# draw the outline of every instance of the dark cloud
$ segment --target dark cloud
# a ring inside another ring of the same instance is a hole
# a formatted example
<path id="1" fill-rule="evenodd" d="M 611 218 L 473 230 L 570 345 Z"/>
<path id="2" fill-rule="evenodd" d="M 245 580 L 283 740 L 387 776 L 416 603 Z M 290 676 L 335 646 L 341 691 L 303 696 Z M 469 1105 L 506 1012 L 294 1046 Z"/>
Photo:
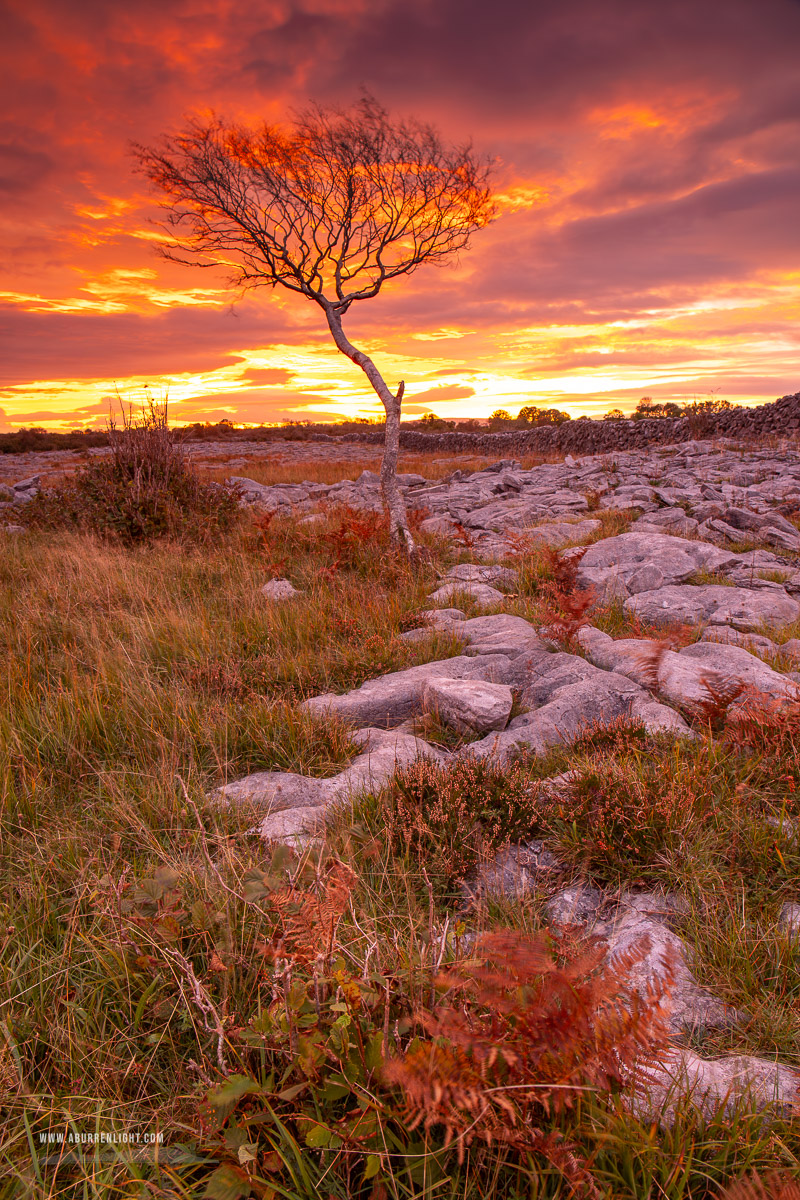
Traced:
<path id="1" fill-rule="evenodd" d="M 54 168 L 54 162 L 50 155 L 21 143 L 0 143 L 0 195 L 10 198 L 28 195 L 42 184 Z"/>
<path id="2" fill-rule="evenodd" d="M 32 378 L 106 378 L 149 375 L 155 378 L 193 371 L 209 371 L 234 364 L 239 357 L 236 352 L 243 345 L 254 348 L 298 340 L 298 332 L 283 319 L 278 308 L 243 304 L 233 309 L 175 307 L 155 315 L 39 312 L 29 312 L 13 306 L 0 307 L 0 338 L 5 346 L 0 367 L 0 386 L 18 386 Z M 273 367 L 260 376 L 253 368 L 247 371 L 248 378 L 279 383 L 291 374 L 287 370 Z"/>

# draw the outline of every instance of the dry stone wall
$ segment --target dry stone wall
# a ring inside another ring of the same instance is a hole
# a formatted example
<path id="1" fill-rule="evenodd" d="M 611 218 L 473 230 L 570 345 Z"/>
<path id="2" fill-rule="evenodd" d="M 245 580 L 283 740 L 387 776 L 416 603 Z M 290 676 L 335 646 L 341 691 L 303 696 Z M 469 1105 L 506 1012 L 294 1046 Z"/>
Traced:
<path id="1" fill-rule="evenodd" d="M 752 408 L 741 408 L 694 418 L 658 418 L 638 420 L 574 420 L 555 426 L 498 433 L 438 433 L 401 429 L 400 440 L 402 448 L 410 450 L 451 452 L 494 453 L 509 456 L 527 452 L 589 454 L 628 450 L 652 444 L 675 444 L 710 437 L 757 438 L 772 436 L 800 435 L 800 393 L 785 396 L 773 403 Z M 347 434 L 348 439 L 374 443 L 383 443 L 383 427 Z"/>

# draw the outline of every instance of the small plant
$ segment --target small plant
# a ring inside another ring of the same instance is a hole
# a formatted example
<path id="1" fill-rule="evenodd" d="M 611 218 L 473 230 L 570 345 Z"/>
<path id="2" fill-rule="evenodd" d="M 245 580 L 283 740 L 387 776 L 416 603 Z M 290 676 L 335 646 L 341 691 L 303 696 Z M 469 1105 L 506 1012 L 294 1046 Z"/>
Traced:
<path id="1" fill-rule="evenodd" d="M 718 678 L 710 675 L 703 675 L 700 680 L 700 685 L 705 693 L 702 699 L 695 702 L 690 709 L 693 716 L 708 727 L 711 732 L 720 732 L 728 721 L 731 708 L 742 696 L 746 691 L 746 685 L 735 677 Z"/>
<path id="2" fill-rule="evenodd" d="M 685 856 L 688 836 L 703 801 L 685 777 L 661 778 L 659 769 L 644 755 L 635 751 L 635 742 L 629 740 L 626 751 L 624 726 L 619 722 L 602 741 L 598 730 L 571 747 L 593 755 L 581 768 L 574 768 L 570 780 L 557 790 L 541 789 L 539 812 L 541 828 L 556 840 L 563 851 L 597 878 L 617 882 L 621 879 L 657 876 L 665 861 L 677 862 Z"/>
<path id="3" fill-rule="evenodd" d="M 577 573 L 580 562 L 586 552 L 585 548 L 562 555 L 553 550 L 545 550 L 544 556 L 551 578 L 542 588 L 547 601 L 547 607 L 543 615 L 543 621 L 552 637 L 567 645 L 572 643 L 579 629 L 588 623 L 588 614 L 595 602 L 595 588 L 581 589 L 577 588 Z"/>
<path id="4" fill-rule="evenodd" d="M 773 1172 L 762 1178 L 758 1173 L 754 1173 L 734 1183 L 721 1194 L 720 1200 L 800 1200 L 800 1183 L 784 1172 Z"/>
<path id="5" fill-rule="evenodd" d="M 662 1002 L 671 982 L 671 964 L 666 964 L 665 977 L 642 1004 L 628 981 L 631 972 L 651 948 L 644 938 L 600 971 L 603 949 L 587 947 L 566 965 L 557 965 L 544 938 L 531 939 L 510 931 L 496 931 L 481 938 L 474 959 L 445 970 L 436 981 L 445 1001 L 432 1011 L 417 1012 L 417 1020 L 428 1039 L 415 1039 L 404 1055 L 393 1058 L 383 1067 L 383 1079 L 402 1087 L 412 1125 L 444 1126 L 446 1145 L 455 1139 L 460 1159 L 475 1140 L 508 1145 L 519 1152 L 540 1154 L 562 1172 L 577 1196 L 600 1197 L 586 1163 L 558 1129 L 557 1118 L 574 1107 L 585 1092 L 615 1092 L 630 1078 L 638 1061 L 665 1043 L 667 1028 Z"/>
<path id="6" fill-rule="evenodd" d="M 138 417 L 123 407 L 121 428 L 111 415 L 107 427 L 110 456 L 93 460 L 72 479 L 39 493 L 24 511 L 24 517 L 31 526 L 49 529 L 70 527 L 91 532 L 131 545 L 149 542 L 162 536 L 185 537 L 194 541 L 209 541 L 232 526 L 238 513 L 238 498 L 233 491 L 201 482 L 169 430 L 167 401 L 158 404 L 148 394 Z"/>
<path id="7" fill-rule="evenodd" d="M 470 873 L 488 852 L 510 841 L 524 840 L 536 832 L 537 810 L 527 774 L 521 766 L 504 769 L 492 759 L 466 758 L 450 766 L 440 766 L 424 759 L 397 773 L 394 783 L 384 796 L 379 816 L 394 853 L 422 865 L 429 873 L 440 894 L 446 895 L 454 885 Z"/>

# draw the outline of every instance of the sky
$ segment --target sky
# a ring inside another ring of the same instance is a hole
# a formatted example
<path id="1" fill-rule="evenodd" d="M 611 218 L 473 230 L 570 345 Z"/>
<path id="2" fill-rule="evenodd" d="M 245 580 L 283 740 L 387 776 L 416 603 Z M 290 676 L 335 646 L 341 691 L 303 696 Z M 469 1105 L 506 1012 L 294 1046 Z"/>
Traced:
<path id="1" fill-rule="evenodd" d="M 209 111 L 241 122 L 285 122 L 311 102 L 349 108 L 366 88 L 393 114 L 429 120 L 449 143 L 472 139 L 476 152 L 493 159 L 498 216 L 453 263 L 423 267 L 350 310 L 344 324 L 351 341 L 372 355 L 391 387 L 405 380 L 404 416 L 483 417 L 531 403 L 595 417 L 614 407 L 630 412 L 643 395 L 682 402 L 718 396 L 742 404 L 764 403 L 800 389 L 800 0 L 369 0 L 2 0 L 0 24 L 0 428 L 103 426 L 111 405 L 168 396 L 173 421 L 271 422 L 378 415 L 382 410 L 363 375 L 333 345 L 320 308 L 298 296 L 266 288 L 240 295 L 222 272 L 169 263 L 158 257 L 158 197 L 134 168 L 130 142 L 149 144 Z"/>

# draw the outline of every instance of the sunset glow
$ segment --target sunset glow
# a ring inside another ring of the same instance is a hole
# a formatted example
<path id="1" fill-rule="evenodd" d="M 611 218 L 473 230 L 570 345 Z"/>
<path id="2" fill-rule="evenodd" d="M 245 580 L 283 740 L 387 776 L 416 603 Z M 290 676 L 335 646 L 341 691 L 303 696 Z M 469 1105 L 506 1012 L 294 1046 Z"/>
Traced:
<path id="1" fill-rule="evenodd" d="M 10 0 L 2 53 L 6 117 L 0 137 L 2 370 L 0 374 L 0 428 L 102 426 L 112 398 L 168 393 L 175 422 L 229 419 L 249 423 L 380 415 L 381 406 L 358 370 L 336 351 L 317 306 L 287 293 L 231 291 L 223 270 L 183 267 L 157 258 L 159 202 L 133 168 L 129 142 L 153 143 L 193 113 L 215 112 L 248 122 L 281 121 L 311 101 L 348 107 L 366 87 L 394 114 L 418 116 L 496 160 L 497 220 L 455 262 L 391 282 L 376 299 L 354 305 L 344 320 L 349 337 L 373 356 L 390 385 L 406 380 L 405 416 L 481 417 L 533 403 L 595 417 L 613 407 L 631 411 L 641 396 L 682 401 L 716 395 L 741 403 L 761 403 L 800 389 L 800 188 L 797 65 L 800 7 L 796 0 L 667 0 L 657 8 L 614 0 L 569 0 L 555 7 L 500 0 L 488 12 L 473 0 L 376 0 L 264 0 L 238 7 L 225 0 L 68 4 L 64 0 Z"/>

